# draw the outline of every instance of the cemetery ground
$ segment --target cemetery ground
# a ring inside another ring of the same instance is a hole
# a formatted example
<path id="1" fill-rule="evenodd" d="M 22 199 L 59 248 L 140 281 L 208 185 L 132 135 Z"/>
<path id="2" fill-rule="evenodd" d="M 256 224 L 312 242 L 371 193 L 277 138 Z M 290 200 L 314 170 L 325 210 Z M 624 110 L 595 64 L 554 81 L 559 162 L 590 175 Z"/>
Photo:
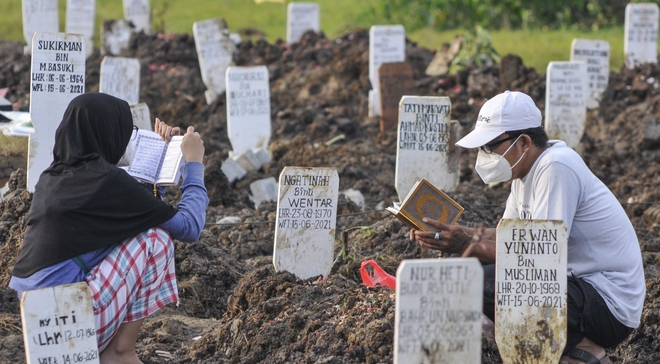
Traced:
<path id="1" fill-rule="evenodd" d="M 267 65 L 270 74 L 272 130 L 271 143 L 272 161 L 231 185 L 220 169 L 231 147 L 227 135 L 224 96 L 207 106 L 192 35 L 136 35 L 122 56 L 138 58 L 141 64 L 140 101 L 148 103 L 152 116 L 178 126 L 192 125 L 201 133 L 206 145 L 205 178 L 210 199 L 206 229 L 197 243 L 176 242 L 176 266 L 180 297 L 179 305 L 169 305 L 145 321 L 137 346 L 139 358 L 154 363 L 392 363 L 395 292 L 385 287 L 362 286 L 358 267 L 363 260 L 374 259 L 392 275 L 402 259 L 433 258 L 437 253 L 421 249 L 408 239 L 409 229 L 382 209 L 397 199 L 394 184 L 397 131 L 380 131 L 378 118 L 367 118 L 368 68 L 368 31 L 359 30 L 332 40 L 308 32 L 300 43 L 289 46 L 258 41 L 241 43 L 233 59 L 236 65 Z M 660 66 L 646 65 L 613 73 L 598 110 L 589 111 L 585 135 L 577 148 L 593 172 L 611 189 L 628 212 L 638 234 L 644 260 L 647 291 L 641 326 L 622 344 L 608 352 L 615 363 L 660 363 L 660 189 Z M 272 263 L 276 203 L 263 203 L 255 210 L 248 193 L 251 181 L 278 176 L 284 166 L 335 167 L 340 177 L 340 192 L 352 188 L 364 194 L 364 207 L 340 196 L 337 211 L 335 262 L 328 277 L 300 280 L 288 272 L 275 273 Z M 413 69 L 415 95 L 448 96 L 452 102 L 452 118 L 460 121 L 463 133 L 469 131 L 484 100 L 506 89 L 528 93 L 544 111 L 545 77 L 510 54 L 494 67 L 466 69 L 455 75 L 430 77 L 423 74 L 434 53 L 408 41 L 405 54 Z M 6 287 L 22 241 L 31 196 L 25 189 L 25 164 L 15 166 L 8 184 L 9 190 L 0 204 L 0 363 L 24 363 L 19 307 L 15 292 Z M 461 155 L 461 184 L 450 196 L 467 209 L 458 222 L 469 226 L 481 222 L 494 227 L 503 211 L 509 183 L 486 187 L 472 168 L 477 153 L 464 150 Z M 0 41 L 0 88 L 8 87 L 7 97 L 19 110 L 29 110 L 30 58 L 22 54 L 23 43 Z M 102 58 L 97 49 L 86 63 L 86 92 L 98 92 L 99 68 Z M 501 363 L 491 333 L 482 338 L 482 363 Z M 226 216 L 239 216 L 239 224 L 217 226 L 216 222 Z M 177 189 L 169 189 L 165 199 L 174 203 L 179 197 Z"/>

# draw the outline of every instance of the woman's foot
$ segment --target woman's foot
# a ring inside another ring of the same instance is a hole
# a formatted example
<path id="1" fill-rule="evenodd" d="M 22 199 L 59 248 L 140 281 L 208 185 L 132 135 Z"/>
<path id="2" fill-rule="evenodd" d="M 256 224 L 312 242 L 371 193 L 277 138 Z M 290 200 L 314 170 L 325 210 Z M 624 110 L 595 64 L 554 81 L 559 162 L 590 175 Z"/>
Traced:
<path id="1" fill-rule="evenodd" d="M 113 351 L 105 349 L 101 354 L 99 358 L 100 364 L 143 364 L 143 362 L 139 359 L 134 351 L 131 353 L 117 353 Z"/>

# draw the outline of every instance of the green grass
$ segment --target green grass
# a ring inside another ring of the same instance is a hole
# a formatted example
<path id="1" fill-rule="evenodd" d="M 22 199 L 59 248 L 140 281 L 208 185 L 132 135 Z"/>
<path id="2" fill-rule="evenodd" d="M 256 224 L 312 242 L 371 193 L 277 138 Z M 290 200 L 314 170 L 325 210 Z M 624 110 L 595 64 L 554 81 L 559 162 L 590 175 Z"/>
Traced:
<path id="1" fill-rule="evenodd" d="M 286 2 L 265 2 L 257 5 L 253 0 L 198 0 L 194 2 L 179 0 L 151 0 L 153 16 L 153 29 L 167 33 L 192 33 L 192 25 L 195 21 L 221 17 L 226 19 L 232 33 L 241 29 L 252 28 L 264 32 L 269 42 L 274 42 L 278 39 L 285 39 L 285 30 Z M 535 68 L 540 74 L 544 74 L 549 61 L 569 60 L 570 47 L 571 41 L 575 38 L 600 39 L 609 41 L 611 49 L 611 70 L 619 71 L 623 63 L 623 27 L 617 27 L 598 31 L 562 30 L 496 30 L 490 31 L 494 46 L 500 55 L 513 54 L 519 55 L 527 66 Z M 321 9 L 321 27 L 327 37 L 333 39 L 340 35 L 357 27 L 368 28 L 369 24 L 360 24 L 359 15 L 373 0 L 333 0 L 331 1 L 318 1 Z M 21 0 L 0 0 L 0 39 L 23 41 Z M 436 49 L 443 43 L 451 41 L 454 36 L 463 32 L 462 30 L 436 32 L 429 29 L 424 29 L 408 34 L 409 38 L 425 48 Z M 122 0 L 97 0 L 95 44 L 99 46 L 99 30 L 104 20 L 123 18 Z M 66 0 L 59 0 L 61 30 L 64 30 L 64 23 Z"/>
<path id="2" fill-rule="evenodd" d="M 241 29 L 252 28 L 264 32 L 270 42 L 287 38 L 285 25 L 287 4 L 292 1 L 280 2 L 265 2 L 257 5 L 253 0 L 200 0 L 196 1 L 172 0 L 151 0 L 153 29 L 167 33 L 192 33 L 192 25 L 196 21 L 222 17 L 226 20 L 232 33 Z M 367 5 L 366 1 L 356 0 L 334 0 L 330 1 L 319 1 L 322 29 L 329 38 L 334 38 L 355 28 L 358 15 Z M 24 41 L 22 30 L 22 0 L 0 0 L 0 39 Z M 103 21 L 123 18 L 122 0 L 96 0 L 96 17 L 95 42 L 98 46 L 100 28 Z M 66 7 L 66 0 L 58 0 L 59 9 L 60 29 L 64 30 Z"/>
<path id="3" fill-rule="evenodd" d="M 4 158 L 12 156 L 16 156 L 20 155 L 25 154 L 28 148 L 28 138 L 22 137 L 9 137 L 0 132 L 0 157 Z"/>
<path id="4" fill-rule="evenodd" d="M 541 74 L 545 74 L 547 66 L 550 61 L 569 61 L 571 42 L 576 38 L 580 38 L 596 40 L 604 40 L 610 42 L 610 69 L 618 72 L 623 64 L 624 60 L 623 53 L 623 27 L 615 27 L 596 31 L 566 30 L 497 30 L 489 31 L 494 47 L 501 56 L 512 54 L 520 56 L 526 66 L 535 68 Z M 424 29 L 407 35 L 410 39 L 425 47 L 436 50 L 441 44 L 450 42 L 457 35 L 462 34 L 465 30 L 458 30 L 443 32 L 436 32 L 428 29 Z"/>

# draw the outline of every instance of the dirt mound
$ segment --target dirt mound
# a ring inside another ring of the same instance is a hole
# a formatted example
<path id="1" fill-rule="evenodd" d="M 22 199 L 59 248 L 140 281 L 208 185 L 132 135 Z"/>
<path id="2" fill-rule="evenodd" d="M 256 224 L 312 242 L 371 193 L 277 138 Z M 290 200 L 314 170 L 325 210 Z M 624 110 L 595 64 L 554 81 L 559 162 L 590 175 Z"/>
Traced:
<path id="1" fill-rule="evenodd" d="M 364 259 L 374 259 L 392 275 L 402 259 L 438 256 L 408 241 L 409 229 L 381 209 L 397 199 L 393 181 L 396 159 L 396 131 L 380 132 L 378 118 L 367 118 L 368 68 L 368 31 L 359 30 L 332 40 L 308 31 L 299 43 L 289 45 L 250 39 L 239 44 L 234 59 L 236 66 L 267 65 L 270 74 L 272 131 L 270 145 L 273 161 L 231 185 L 219 168 L 232 148 L 227 136 L 224 95 L 207 106 L 193 39 L 190 35 L 137 34 L 121 56 L 138 58 L 141 64 L 140 99 L 148 104 L 152 115 L 182 127 L 193 125 L 203 135 L 207 153 L 205 179 L 211 202 L 207 212 L 207 227 L 199 241 L 191 244 L 176 241 L 176 262 L 181 300 L 178 306 L 172 304 L 146 320 L 137 348 L 140 357 L 157 362 L 194 363 L 386 363 L 392 361 L 394 293 L 385 287 L 369 288 L 360 284 L 359 267 Z M 599 111 L 591 113 L 580 151 L 591 168 L 610 187 L 625 206 L 635 226 L 643 251 L 648 289 L 642 324 L 625 343 L 609 353 L 620 363 L 657 363 L 658 309 L 660 207 L 657 185 L 660 172 L 660 99 L 657 91 L 660 66 L 648 65 L 612 74 Z M 288 272 L 273 272 L 272 258 L 276 204 L 268 201 L 255 209 L 249 195 L 249 183 L 259 179 L 278 176 L 284 166 L 335 167 L 340 177 L 340 190 L 357 189 L 365 196 L 365 206 L 358 206 L 341 195 L 339 201 L 334 264 L 329 278 L 300 280 Z M 466 69 L 455 75 L 429 77 L 423 74 L 434 53 L 408 41 L 406 45 L 407 60 L 412 65 L 416 95 L 447 96 L 452 100 L 452 118 L 463 124 L 462 133 L 469 131 L 483 101 L 506 89 L 519 90 L 529 94 L 543 111 L 546 79 L 513 55 L 504 56 L 498 66 Z M 451 196 L 467 209 L 460 222 L 467 225 L 483 222 L 493 227 L 504 210 L 509 184 L 486 187 L 472 169 L 477 153 L 465 150 L 461 156 L 461 185 Z M 10 191 L 0 203 L 0 287 L 6 287 L 22 238 L 31 196 L 25 189 L 25 171 L 16 171 L 10 179 Z M 0 86 L 9 88 L 7 98 L 21 110 L 28 111 L 30 58 L 22 54 L 22 43 L 0 42 Z M 0 364 L 24 361 L 17 300 L 12 290 L 0 288 Z M 101 56 L 97 49 L 87 61 L 86 92 L 98 91 Z M 500 362 L 492 338 L 483 338 L 482 363 Z M 174 203 L 180 196 L 178 189 L 170 189 L 164 198 Z M 217 225 L 218 220 L 232 216 L 240 221 L 232 225 Z"/>

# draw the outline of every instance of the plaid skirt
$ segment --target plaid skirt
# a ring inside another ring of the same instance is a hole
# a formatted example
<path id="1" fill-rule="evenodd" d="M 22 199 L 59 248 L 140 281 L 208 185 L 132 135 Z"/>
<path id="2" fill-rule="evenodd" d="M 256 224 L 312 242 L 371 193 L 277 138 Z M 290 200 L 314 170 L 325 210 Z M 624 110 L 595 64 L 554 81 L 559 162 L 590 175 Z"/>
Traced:
<path id="1" fill-rule="evenodd" d="M 86 280 L 91 290 L 95 318 L 97 341 L 101 353 L 117 332 L 122 323 L 137 321 L 145 318 L 167 304 L 178 301 L 178 294 L 175 274 L 174 251 L 173 241 L 168 232 L 161 228 L 152 228 L 117 245 L 106 258 L 88 273 Z"/>

